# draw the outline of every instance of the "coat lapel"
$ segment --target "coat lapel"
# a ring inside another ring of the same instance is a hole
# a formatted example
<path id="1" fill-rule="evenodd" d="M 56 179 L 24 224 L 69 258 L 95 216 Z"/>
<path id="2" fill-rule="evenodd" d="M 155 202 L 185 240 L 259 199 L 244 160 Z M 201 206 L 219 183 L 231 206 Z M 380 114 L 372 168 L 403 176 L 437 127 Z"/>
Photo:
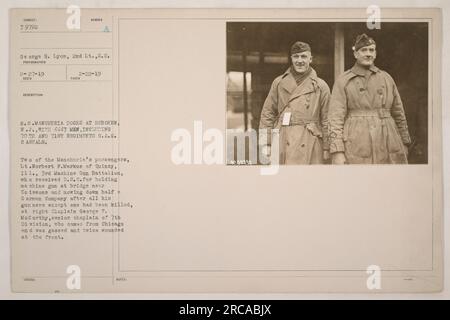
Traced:
<path id="1" fill-rule="evenodd" d="M 317 75 L 314 69 L 312 70 L 310 75 L 298 86 L 293 76 L 288 69 L 284 74 L 282 79 L 280 83 L 282 90 L 282 94 L 280 95 L 281 99 L 281 108 L 284 108 L 289 102 L 298 97 L 315 91 L 315 83 L 317 79 Z"/>
<path id="2" fill-rule="evenodd" d="M 298 86 L 297 87 L 291 95 L 289 99 L 289 101 L 291 101 L 297 98 L 302 95 L 308 94 L 309 93 L 314 92 L 314 86 L 312 81 L 311 78 L 307 78 Z"/>
<path id="3" fill-rule="evenodd" d="M 298 87 L 295 82 L 296 87 L 291 94 L 289 98 L 289 101 L 291 101 L 302 95 L 304 95 L 315 91 L 315 89 L 314 80 L 317 79 L 317 75 L 314 69 L 311 72 L 310 77 L 306 78 Z M 292 78 L 295 80 L 291 74 Z"/>
<path id="4" fill-rule="evenodd" d="M 290 95 L 291 95 L 293 91 L 297 88 L 297 85 L 295 80 L 291 73 L 288 70 L 285 74 L 285 75 L 281 81 L 281 85 L 284 90 Z"/>
<path id="5" fill-rule="evenodd" d="M 283 74 L 280 84 L 281 89 L 279 93 L 280 103 L 279 104 L 279 108 L 283 109 L 289 101 L 289 98 L 294 90 L 295 90 L 297 86 L 294 77 L 290 74 L 289 69 Z"/>

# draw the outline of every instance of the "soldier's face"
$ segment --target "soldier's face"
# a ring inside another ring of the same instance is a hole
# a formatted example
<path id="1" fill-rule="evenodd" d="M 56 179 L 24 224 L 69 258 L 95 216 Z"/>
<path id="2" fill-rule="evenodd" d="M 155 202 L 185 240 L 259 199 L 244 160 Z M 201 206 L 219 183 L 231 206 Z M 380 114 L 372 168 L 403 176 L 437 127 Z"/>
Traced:
<path id="1" fill-rule="evenodd" d="M 292 55 L 291 56 L 292 63 L 294 68 L 296 72 L 301 73 L 302 73 L 306 72 L 309 68 L 310 64 L 312 60 L 311 52 L 307 51 L 303 51 L 305 52 L 296 53 Z"/>
<path id="2" fill-rule="evenodd" d="M 369 67 L 373 65 L 376 58 L 376 48 L 375 44 L 374 44 L 367 46 L 363 47 L 356 51 L 354 51 L 354 55 L 356 59 L 358 64 L 363 65 L 361 66 Z"/>

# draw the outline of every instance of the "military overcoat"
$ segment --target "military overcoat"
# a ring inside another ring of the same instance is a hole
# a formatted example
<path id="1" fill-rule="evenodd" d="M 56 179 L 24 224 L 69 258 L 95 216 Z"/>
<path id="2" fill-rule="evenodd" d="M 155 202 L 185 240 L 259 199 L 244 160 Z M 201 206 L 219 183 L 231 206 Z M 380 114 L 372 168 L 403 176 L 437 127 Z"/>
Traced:
<path id="1" fill-rule="evenodd" d="M 260 129 L 274 129 L 276 128 L 280 130 L 280 164 L 318 164 L 323 163 L 323 151 L 329 149 L 328 136 L 328 123 L 327 116 L 330 97 L 330 90 L 326 82 L 317 77 L 315 70 L 311 70 L 309 76 L 298 85 L 289 68 L 284 74 L 276 78 L 273 82 L 269 93 L 266 99 L 262 109 L 260 121 Z M 285 113 L 290 113 L 289 125 L 283 125 L 283 118 Z"/>
<path id="2" fill-rule="evenodd" d="M 376 164 L 407 163 L 407 156 L 405 148 L 411 141 L 404 109 L 396 84 L 390 75 L 375 66 L 371 66 L 368 70 L 355 64 L 355 66 L 341 75 L 334 84 L 329 109 L 330 153 L 344 152 L 348 164 Z"/>

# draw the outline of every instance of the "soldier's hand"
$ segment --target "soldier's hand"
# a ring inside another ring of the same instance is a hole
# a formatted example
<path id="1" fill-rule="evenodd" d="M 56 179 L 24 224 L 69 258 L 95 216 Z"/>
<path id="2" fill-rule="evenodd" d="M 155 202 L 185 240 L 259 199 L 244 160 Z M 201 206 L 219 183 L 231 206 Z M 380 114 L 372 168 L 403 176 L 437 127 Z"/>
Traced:
<path id="1" fill-rule="evenodd" d="M 346 164 L 346 160 L 345 156 L 343 152 L 332 153 L 332 164 L 337 164 L 339 165 Z"/>
<path id="2" fill-rule="evenodd" d="M 407 145 L 403 145 L 404 150 L 406 157 L 408 157 L 409 151 L 409 149 Z"/>
<path id="3" fill-rule="evenodd" d="M 330 154 L 328 150 L 324 150 L 323 153 L 323 157 L 324 161 L 328 161 L 330 158 Z"/>

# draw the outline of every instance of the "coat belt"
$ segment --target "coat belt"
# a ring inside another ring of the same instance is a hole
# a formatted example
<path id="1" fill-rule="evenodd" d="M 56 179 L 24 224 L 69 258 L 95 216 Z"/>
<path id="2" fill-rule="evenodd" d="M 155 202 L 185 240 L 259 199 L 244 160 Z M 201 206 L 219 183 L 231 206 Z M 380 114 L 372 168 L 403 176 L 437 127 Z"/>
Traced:
<path id="1" fill-rule="evenodd" d="M 391 115 L 390 110 L 383 108 L 378 108 L 376 109 L 349 109 L 347 116 L 350 117 L 369 117 L 378 116 L 380 119 L 391 118 Z"/>
<path id="2" fill-rule="evenodd" d="M 307 118 L 293 114 L 291 117 L 290 121 L 289 126 L 305 126 L 308 131 L 314 136 L 322 138 L 323 137 L 323 133 L 320 127 L 320 123 L 319 119 L 313 118 Z"/>
<path id="3" fill-rule="evenodd" d="M 307 118 L 300 116 L 299 116 L 294 113 L 294 114 L 291 115 L 290 124 L 289 124 L 290 126 L 299 125 L 306 125 L 312 123 L 319 124 L 319 119 L 311 118 Z"/>

